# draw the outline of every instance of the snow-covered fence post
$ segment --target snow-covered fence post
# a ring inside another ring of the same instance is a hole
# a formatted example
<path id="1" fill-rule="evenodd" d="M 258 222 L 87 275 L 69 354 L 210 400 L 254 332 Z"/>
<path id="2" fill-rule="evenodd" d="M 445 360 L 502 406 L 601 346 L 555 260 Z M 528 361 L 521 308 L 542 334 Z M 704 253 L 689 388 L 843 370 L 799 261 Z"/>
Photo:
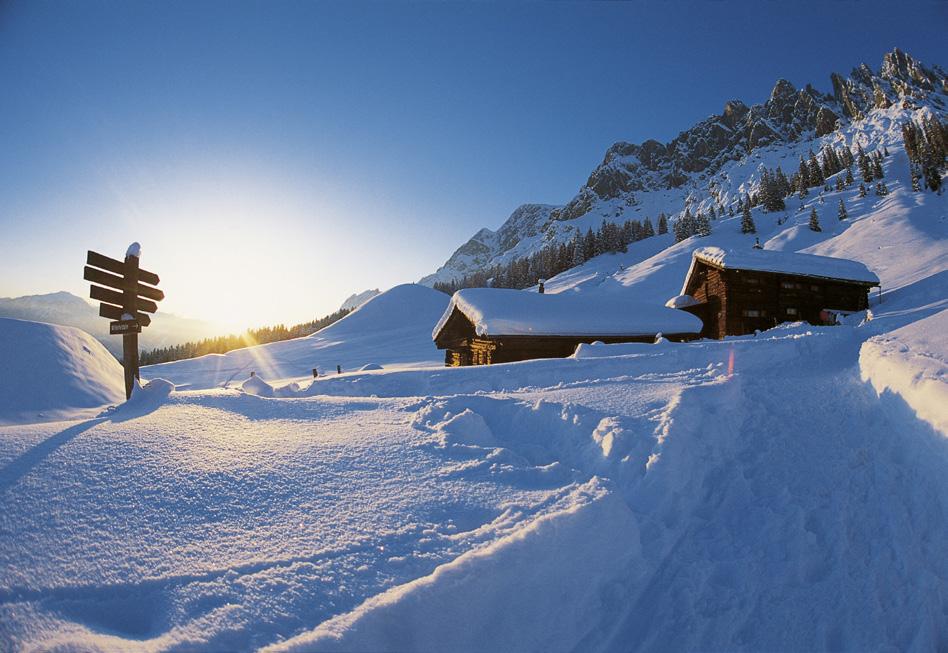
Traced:
<path id="1" fill-rule="evenodd" d="M 126 397 L 130 398 L 135 379 L 140 378 L 139 369 L 138 333 L 152 321 L 147 314 L 157 312 L 157 301 L 164 299 L 164 293 L 156 287 L 159 282 L 159 275 L 140 268 L 141 247 L 138 242 L 130 244 L 123 262 L 89 250 L 83 277 L 94 284 L 90 288 L 90 297 L 101 302 L 99 309 L 99 316 L 110 319 L 110 335 L 123 335 L 123 362 L 126 392 Z"/>
<path id="2" fill-rule="evenodd" d="M 317 378 L 318 378 L 318 369 L 316 368 L 312 368 L 312 375 L 314 379 Z"/>
<path id="3" fill-rule="evenodd" d="M 337 363 L 337 374 L 341 374 L 341 365 L 338 365 Z"/>

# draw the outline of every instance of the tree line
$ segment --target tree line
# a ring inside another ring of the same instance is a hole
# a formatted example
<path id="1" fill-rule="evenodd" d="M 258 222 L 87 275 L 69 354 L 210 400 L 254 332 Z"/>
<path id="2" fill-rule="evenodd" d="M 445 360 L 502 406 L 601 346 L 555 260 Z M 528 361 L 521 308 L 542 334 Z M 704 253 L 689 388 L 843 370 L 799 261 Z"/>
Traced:
<path id="1" fill-rule="evenodd" d="M 938 118 L 930 115 L 923 118 L 920 125 L 911 120 L 902 125 L 902 134 L 906 152 L 909 159 L 913 191 L 921 192 L 921 180 L 924 178 L 926 188 L 939 193 L 942 187 L 942 175 L 946 169 L 946 156 L 948 156 L 948 124 L 941 123 Z"/>
<path id="2" fill-rule="evenodd" d="M 291 339 L 309 335 L 337 321 L 352 311 L 348 309 L 340 309 L 322 318 L 288 327 L 283 324 L 248 330 L 242 333 L 209 338 L 140 352 L 140 365 L 148 365 L 192 358 L 209 354 L 223 354 L 229 351 L 249 346 Z"/>
<path id="3" fill-rule="evenodd" d="M 605 253 L 626 252 L 629 244 L 660 234 L 668 233 L 668 217 L 663 212 L 657 218 L 657 229 L 648 216 L 643 220 L 626 220 L 622 225 L 604 220 L 595 232 L 591 227 L 584 234 L 578 231 L 569 242 L 547 245 L 530 256 L 518 258 L 503 264 L 498 264 L 449 282 L 437 282 L 432 286 L 437 290 L 450 294 L 464 288 L 483 287 L 522 289 L 536 284 L 539 279 L 547 279 Z"/>

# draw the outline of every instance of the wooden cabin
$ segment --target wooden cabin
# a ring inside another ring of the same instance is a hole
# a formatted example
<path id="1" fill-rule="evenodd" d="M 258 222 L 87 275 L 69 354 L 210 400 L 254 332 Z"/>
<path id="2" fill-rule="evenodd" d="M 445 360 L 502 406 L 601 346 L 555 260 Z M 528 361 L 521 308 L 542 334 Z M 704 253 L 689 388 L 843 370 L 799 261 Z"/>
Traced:
<path id="1" fill-rule="evenodd" d="M 867 310 L 869 289 L 880 284 L 878 277 L 859 261 L 755 248 L 744 251 L 735 251 L 714 247 L 695 249 L 680 295 L 670 300 L 665 306 L 682 309 L 699 317 L 704 324 L 701 336 L 719 339 L 729 335 L 740 335 L 770 328 L 784 322 L 805 321 L 815 325 L 834 324 L 836 315 Z"/>
<path id="2" fill-rule="evenodd" d="M 439 349 L 445 349 L 445 366 L 477 365 L 571 356 L 579 344 L 600 341 L 604 343 L 653 342 L 659 334 L 670 340 L 696 339 L 702 328 L 700 320 L 687 312 L 632 301 L 622 292 L 593 295 L 574 292 L 550 294 L 504 289 L 475 288 L 461 290 L 455 293 L 445 313 L 434 329 L 433 338 Z"/>

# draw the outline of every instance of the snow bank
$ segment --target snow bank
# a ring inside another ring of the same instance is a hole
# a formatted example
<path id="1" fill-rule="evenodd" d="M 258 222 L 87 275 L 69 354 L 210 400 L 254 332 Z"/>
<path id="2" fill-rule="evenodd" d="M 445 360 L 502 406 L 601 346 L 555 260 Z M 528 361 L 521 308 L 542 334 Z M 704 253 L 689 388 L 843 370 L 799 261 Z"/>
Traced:
<path id="1" fill-rule="evenodd" d="M 672 333 L 699 333 L 703 327 L 699 318 L 687 313 L 667 308 L 661 305 L 635 301 L 627 294 L 594 295 L 575 293 L 544 294 L 505 289 L 474 288 L 460 290 L 454 294 L 448 307 L 435 327 L 433 337 L 444 327 L 455 308 L 472 321 L 479 336 L 565 335 L 576 336 L 628 336 L 653 335 L 659 332 Z"/>
<path id="2" fill-rule="evenodd" d="M 3 372 L 0 376 L 0 423 L 36 422 L 75 416 L 107 404 L 125 401 L 123 369 L 117 360 L 93 337 L 79 329 L 0 317 L 0 356 Z"/>
<path id="3" fill-rule="evenodd" d="M 874 337 L 863 344 L 860 351 L 859 362 L 862 380 L 870 382 L 879 395 L 887 390 L 901 396 L 920 418 L 928 422 L 943 435 L 948 436 L 948 308 L 932 316 L 886 334 Z"/>
<path id="4" fill-rule="evenodd" d="M 543 515 L 511 535 L 437 568 L 432 574 L 394 588 L 372 598 L 354 610 L 323 623 L 313 631 L 265 649 L 271 653 L 297 651 L 478 651 L 493 650 L 526 651 L 570 650 L 601 619 L 608 588 L 615 576 L 627 576 L 639 559 L 638 531 L 629 508 L 597 478 L 575 489 L 567 503 L 556 512 Z"/>

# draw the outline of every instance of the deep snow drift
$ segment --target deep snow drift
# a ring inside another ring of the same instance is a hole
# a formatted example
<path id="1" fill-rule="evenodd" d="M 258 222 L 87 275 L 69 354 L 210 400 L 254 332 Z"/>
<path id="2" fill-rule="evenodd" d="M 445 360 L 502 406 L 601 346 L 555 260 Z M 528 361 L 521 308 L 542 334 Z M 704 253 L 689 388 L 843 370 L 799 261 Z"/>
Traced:
<path id="1" fill-rule="evenodd" d="M 231 382 L 240 383 L 250 376 L 251 371 L 271 382 L 294 378 L 312 378 L 312 369 L 317 367 L 319 375 L 336 374 L 337 364 L 347 373 L 372 363 L 384 367 L 442 363 L 443 355 L 434 345 L 430 337 L 431 326 L 437 322 L 449 300 L 447 295 L 418 284 L 404 284 L 372 297 L 344 318 L 310 336 L 191 359 L 155 365 L 142 368 L 142 378 L 166 378 L 182 388 L 201 388 L 220 387 Z"/>
<path id="2" fill-rule="evenodd" d="M 0 319 L 0 423 L 33 422 L 79 416 L 103 405 L 124 400 L 125 393 L 122 367 L 110 353 L 92 336 L 76 328 L 4 318 Z"/>

